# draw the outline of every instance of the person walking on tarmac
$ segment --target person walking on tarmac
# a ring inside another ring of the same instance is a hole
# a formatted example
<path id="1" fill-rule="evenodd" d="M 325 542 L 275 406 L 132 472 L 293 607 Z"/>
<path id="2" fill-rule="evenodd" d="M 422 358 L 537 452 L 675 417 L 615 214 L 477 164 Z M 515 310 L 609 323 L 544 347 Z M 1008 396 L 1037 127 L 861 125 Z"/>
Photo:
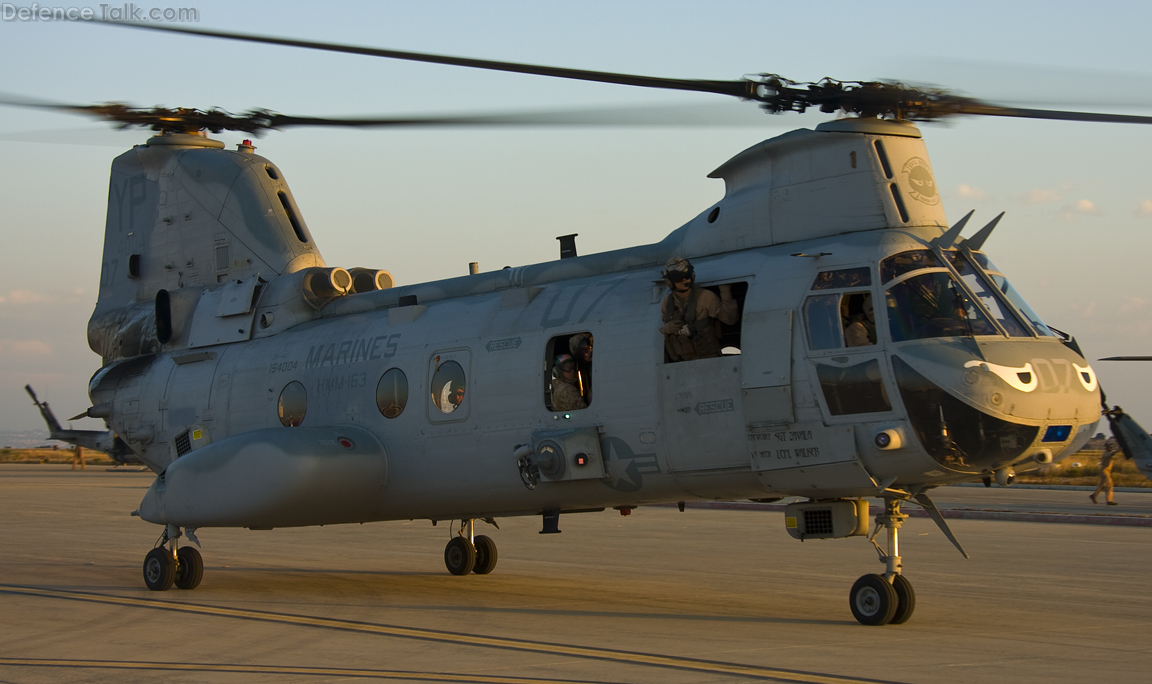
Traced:
<path id="1" fill-rule="evenodd" d="M 662 274 L 671 291 L 664 299 L 661 306 L 662 318 L 661 330 L 665 339 L 665 347 L 670 359 L 674 362 L 717 357 L 721 356 L 720 335 L 720 322 L 733 326 L 738 320 L 738 306 L 731 294 L 731 286 L 719 285 L 720 296 L 709 290 L 696 285 L 694 269 L 689 260 L 674 256 L 665 265 Z"/>
<path id="2" fill-rule="evenodd" d="M 1097 503 L 1097 496 L 1103 491 L 1106 496 L 1106 505 L 1118 505 L 1113 500 L 1113 489 L 1114 485 L 1111 470 L 1118 456 L 1122 453 L 1115 437 L 1109 439 L 1105 442 L 1104 451 L 1100 459 L 1101 483 L 1090 497 L 1093 503 Z"/>

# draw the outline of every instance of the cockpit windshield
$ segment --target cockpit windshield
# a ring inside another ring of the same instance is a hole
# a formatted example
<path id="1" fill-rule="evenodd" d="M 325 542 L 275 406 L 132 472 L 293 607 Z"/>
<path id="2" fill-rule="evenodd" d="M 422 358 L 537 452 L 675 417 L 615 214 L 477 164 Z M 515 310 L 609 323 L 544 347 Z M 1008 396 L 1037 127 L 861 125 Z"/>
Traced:
<path id="1" fill-rule="evenodd" d="M 889 323 L 893 341 L 948 336 L 994 335 L 1006 333 L 1010 337 L 1027 338 L 1033 336 L 1032 327 L 1040 336 L 1055 336 L 1014 289 L 985 254 L 961 249 L 915 249 L 892 255 L 880 261 L 881 282 L 888 283 L 914 272 L 931 269 L 930 273 L 915 275 L 888 288 L 887 297 Z M 950 266 L 956 273 L 945 270 Z"/>
<path id="2" fill-rule="evenodd" d="M 998 331 L 981 311 L 969 299 L 947 271 L 933 271 L 909 278 L 889 288 L 886 295 L 890 334 L 893 342 L 936 337 L 988 335 L 999 335 Z"/>
<path id="3" fill-rule="evenodd" d="M 988 258 L 984 253 L 974 252 L 973 257 L 989 274 L 996 286 L 1018 311 L 1028 318 L 1036 332 L 1042 336 L 1056 336 L 1031 308 L 1024 299 L 1009 283 L 996 266 Z"/>
<path id="4" fill-rule="evenodd" d="M 1031 337 L 1031 333 L 1027 329 L 1007 307 L 1003 306 L 994 288 L 958 251 L 950 250 L 944 253 L 949 261 L 968 287 L 1004 329 L 1010 337 Z"/>

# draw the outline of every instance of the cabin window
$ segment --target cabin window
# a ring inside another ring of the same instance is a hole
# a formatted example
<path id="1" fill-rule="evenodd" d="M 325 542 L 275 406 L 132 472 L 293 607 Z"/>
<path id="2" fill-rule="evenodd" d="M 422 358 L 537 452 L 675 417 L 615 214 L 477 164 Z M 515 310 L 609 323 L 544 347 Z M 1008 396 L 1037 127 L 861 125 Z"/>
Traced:
<path id="1" fill-rule="evenodd" d="M 307 410 L 307 393 L 303 385 L 297 381 L 293 381 L 284 388 L 280 395 L 277 406 L 279 421 L 286 427 L 295 427 L 302 424 Z"/>
<path id="2" fill-rule="evenodd" d="M 439 361 L 440 357 L 436 357 L 435 366 L 431 383 L 431 393 L 433 404 L 441 413 L 450 414 L 462 407 L 465 399 L 465 390 L 466 380 L 463 368 L 455 361 Z"/>
<path id="3" fill-rule="evenodd" d="M 693 298 L 692 293 L 682 300 L 670 291 L 665 295 L 661 303 L 661 330 L 665 345 L 665 363 L 669 363 L 741 354 L 741 324 L 744 305 L 749 286 L 747 282 L 734 282 L 699 287 L 700 292 L 695 295 L 697 304 L 692 311 L 688 310 Z M 713 308 L 710 324 L 703 324 L 694 317 L 700 313 L 699 297 L 705 292 L 710 294 L 705 295 L 715 306 L 705 304 L 703 308 Z M 689 322 L 684 319 L 688 317 L 694 318 Z"/>
<path id="4" fill-rule="evenodd" d="M 546 362 L 544 395 L 545 405 L 550 411 L 563 412 L 581 410 L 588 407 L 592 400 L 592 375 L 594 338 L 590 331 L 580 331 L 551 338 L 546 346 L 545 355 Z"/>
<path id="5" fill-rule="evenodd" d="M 404 411 L 408 398 L 408 384 L 405 374 L 399 368 L 392 368 L 384 373 L 377 386 L 375 396 L 378 409 L 383 416 L 390 419 L 398 417 Z"/>
<path id="6" fill-rule="evenodd" d="M 817 375 L 830 413 L 832 416 L 886 412 L 892 409 L 883 381 L 878 360 L 872 359 L 866 362 L 846 367 L 840 367 L 823 364 L 816 364 Z"/>

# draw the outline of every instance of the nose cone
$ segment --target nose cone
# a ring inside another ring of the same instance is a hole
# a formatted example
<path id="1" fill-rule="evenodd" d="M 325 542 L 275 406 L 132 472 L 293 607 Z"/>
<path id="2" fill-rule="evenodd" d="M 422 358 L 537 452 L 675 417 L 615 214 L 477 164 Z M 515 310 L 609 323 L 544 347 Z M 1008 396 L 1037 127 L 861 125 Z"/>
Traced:
<path id="1" fill-rule="evenodd" d="M 1039 456 L 1049 451 L 1054 457 L 1078 446 L 1099 419 L 1099 392 L 1094 372 L 1083 358 L 1055 340 L 991 340 L 983 343 L 970 339 L 933 339 L 899 346 L 893 353 L 893 368 L 905 409 L 922 445 L 943 467 L 962 472 L 985 472 L 1032 455 Z"/>
<path id="2" fill-rule="evenodd" d="M 1004 420 L 1039 425 L 1044 422 L 1088 423 L 1097 421 L 1100 413 L 1100 396 L 1095 372 L 1086 360 L 1056 340 L 1019 341 L 1015 340 L 996 340 L 974 343 L 970 340 L 929 340 L 922 344 L 901 347 L 897 354 L 914 369 L 934 384 L 981 411 Z"/>

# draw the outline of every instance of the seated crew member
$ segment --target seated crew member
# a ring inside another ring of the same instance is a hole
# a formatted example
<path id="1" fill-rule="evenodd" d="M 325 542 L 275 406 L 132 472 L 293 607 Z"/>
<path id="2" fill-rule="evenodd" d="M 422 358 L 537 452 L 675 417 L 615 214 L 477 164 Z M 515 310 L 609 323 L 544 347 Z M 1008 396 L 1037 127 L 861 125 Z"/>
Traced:
<path id="1" fill-rule="evenodd" d="M 552 407 L 554 411 L 567 411 L 578 410 L 586 408 L 586 404 L 577 386 L 577 363 L 569 354 L 562 354 L 556 357 L 552 373 L 551 394 Z"/>
<path id="2" fill-rule="evenodd" d="M 460 407 L 464 397 L 464 388 L 457 385 L 450 381 L 444 385 L 437 405 L 443 413 L 451 413 Z"/>
<path id="3" fill-rule="evenodd" d="M 593 348 L 593 336 L 589 333 L 579 333 L 569 338 L 569 348 L 572 356 L 576 363 L 577 379 L 576 386 L 584 399 L 586 406 L 591 404 L 591 371 Z"/>
<path id="4" fill-rule="evenodd" d="M 720 297 L 711 291 L 696 285 L 693 265 L 686 259 L 673 256 L 663 269 L 662 274 L 671 291 L 662 302 L 661 308 L 665 346 L 669 358 L 674 362 L 721 356 L 720 333 L 720 323 L 734 325 L 738 320 L 738 303 L 732 298 L 730 285 L 720 285 Z"/>
<path id="5" fill-rule="evenodd" d="M 863 300 L 862 311 L 851 315 L 844 330 L 845 347 L 870 346 L 876 344 L 876 332 L 874 311 L 872 303 L 871 293 L 866 293 L 862 295 Z"/>

